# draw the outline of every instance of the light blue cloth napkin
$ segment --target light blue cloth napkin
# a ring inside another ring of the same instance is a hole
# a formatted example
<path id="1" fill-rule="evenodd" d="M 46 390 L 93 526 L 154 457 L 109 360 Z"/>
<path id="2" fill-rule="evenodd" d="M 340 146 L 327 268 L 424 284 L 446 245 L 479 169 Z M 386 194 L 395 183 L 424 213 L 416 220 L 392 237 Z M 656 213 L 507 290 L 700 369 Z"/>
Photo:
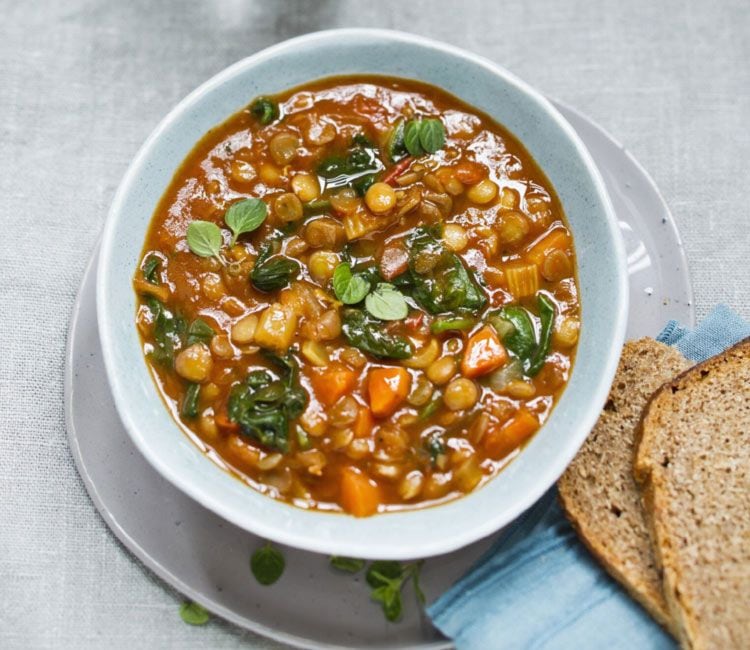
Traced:
<path id="1" fill-rule="evenodd" d="M 436 627 L 454 641 L 459 650 L 567 649 L 584 650 L 674 649 L 676 645 L 669 635 L 601 568 L 578 540 L 557 502 L 556 490 L 552 489 L 504 531 L 492 547 L 462 579 L 428 608 L 427 612 Z M 689 359 L 702 361 L 750 335 L 750 325 L 725 306 L 719 305 L 693 332 L 671 320 L 657 339 L 675 346 Z"/>

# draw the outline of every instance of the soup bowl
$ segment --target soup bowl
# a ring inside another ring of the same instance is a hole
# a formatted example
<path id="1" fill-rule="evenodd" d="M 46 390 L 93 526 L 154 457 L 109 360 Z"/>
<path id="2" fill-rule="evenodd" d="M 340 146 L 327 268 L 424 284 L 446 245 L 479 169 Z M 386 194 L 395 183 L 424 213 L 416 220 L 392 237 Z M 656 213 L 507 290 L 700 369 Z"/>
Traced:
<path id="1" fill-rule="evenodd" d="M 521 514 L 550 488 L 576 453 L 598 417 L 616 369 L 624 336 L 627 311 L 627 280 L 625 256 L 615 216 L 599 172 L 574 130 L 543 96 L 493 62 L 450 46 L 405 33 L 364 29 L 344 29 L 310 34 L 276 45 L 230 66 L 187 96 L 160 123 L 134 158 L 115 196 L 104 228 L 97 280 L 97 312 L 104 359 L 117 410 L 135 445 L 160 474 L 207 508 L 241 528 L 273 541 L 316 552 L 367 558 L 406 559 L 449 552 L 495 532 Z M 261 494 L 217 466 L 186 436 L 163 403 L 150 374 L 135 324 L 136 298 L 131 283 L 153 211 L 179 165 L 201 136 L 261 94 L 272 94 L 322 77 L 364 73 L 413 78 L 441 87 L 496 119 L 518 138 L 546 174 L 558 194 L 572 230 L 577 251 L 582 323 L 576 360 L 570 380 L 549 420 L 514 460 L 487 485 L 463 497 L 437 506 L 409 509 L 360 518 L 299 508 Z"/>

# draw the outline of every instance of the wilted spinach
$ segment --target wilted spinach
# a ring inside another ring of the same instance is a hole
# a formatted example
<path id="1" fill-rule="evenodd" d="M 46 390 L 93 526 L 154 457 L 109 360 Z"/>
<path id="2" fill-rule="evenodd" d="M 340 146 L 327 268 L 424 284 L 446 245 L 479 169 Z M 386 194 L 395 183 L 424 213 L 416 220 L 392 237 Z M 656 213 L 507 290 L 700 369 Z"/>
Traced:
<path id="1" fill-rule="evenodd" d="M 164 304 L 155 298 L 151 297 L 145 299 L 153 318 L 153 349 L 150 355 L 155 362 L 165 366 L 171 367 L 174 362 L 175 351 L 181 347 L 187 328 L 185 318 L 167 309 Z"/>
<path id="2" fill-rule="evenodd" d="M 268 292 L 286 287 L 300 272 L 300 264 L 295 260 L 282 255 L 271 256 L 273 248 L 271 245 L 266 245 L 260 254 L 250 274 L 250 280 L 257 289 Z"/>
<path id="3" fill-rule="evenodd" d="M 383 323 L 368 315 L 364 311 L 357 309 L 349 309 L 344 312 L 342 322 L 342 332 L 348 343 L 364 352 L 369 353 L 379 358 L 405 359 L 410 357 L 413 353 L 412 346 L 406 338 L 396 335 L 390 334 L 385 331 Z"/>
<path id="4" fill-rule="evenodd" d="M 318 164 L 316 172 L 326 181 L 326 188 L 332 188 L 348 186 L 353 188 L 362 196 L 374 181 L 376 176 L 384 167 L 378 156 L 378 150 L 364 135 L 359 134 L 353 138 L 352 143 L 347 152 L 327 157 Z"/>
<path id="5" fill-rule="evenodd" d="M 297 361 L 290 353 L 283 357 L 267 355 L 279 368 L 279 378 L 276 379 L 269 370 L 254 370 L 249 373 L 245 381 L 234 386 L 230 394 L 228 405 L 228 413 L 229 419 L 239 424 L 242 432 L 267 447 L 285 453 L 289 448 L 289 421 L 301 415 L 307 405 L 308 397 L 299 382 L 299 374 Z"/>

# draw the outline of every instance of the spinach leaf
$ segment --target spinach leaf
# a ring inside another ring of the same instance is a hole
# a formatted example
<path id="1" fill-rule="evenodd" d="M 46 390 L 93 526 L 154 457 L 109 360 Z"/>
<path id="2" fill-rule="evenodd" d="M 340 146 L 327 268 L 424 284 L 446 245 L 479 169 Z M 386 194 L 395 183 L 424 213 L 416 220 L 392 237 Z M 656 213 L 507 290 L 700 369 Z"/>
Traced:
<path id="1" fill-rule="evenodd" d="M 266 543 L 264 546 L 254 552 L 250 562 L 251 570 L 255 578 L 261 585 L 267 586 L 277 582 L 285 570 L 285 561 L 283 556 L 280 551 L 274 548 L 270 543 Z"/>
<path id="2" fill-rule="evenodd" d="M 529 362 L 527 373 L 530 376 L 535 376 L 540 371 L 544 364 L 550 348 L 552 332 L 555 316 L 555 307 L 551 300 L 540 292 L 537 297 L 541 327 L 539 344 Z"/>
<path id="3" fill-rule="evenodd" d="M 278 105 L 267 97 L 259 97 L 254 100 L 250 107 L 250 113 L 263 125 L 267 125 L 278 119 L 280 113 Z"/>
<path id="4" fill-rule="evenodd" d="M 241 234 L 251 232 L 257 229 L 265 220 L 268 213 L 268 209 L 266 205 L 262 200 L 255 198 L 249 198 L 232 204 L 225 213 L 224 220 L 227 225 L 233 232 L 233 236 L 230 245 L 234 245 Z"/>
<path id="5" fill-rule="evenodd" d="M 180 410 L 180 415 L 185 418 L 195 418 L 198 414 L 198 405 L 201 387 L 200 384 L 194 383 L 190 383 L 187 388 L 184 394 Z"/>
<path id="6" fill-rule="evenodd" d="M 267 355 L 280 368 L 280 378 L 276 380 L 268 370 L 255 370 L 250 372 L 245 381 L 234 386 L 231 390 L 227 407 L 229 419 L 239 424 L 243 434 L 257 441 L 267 447 L 284 453 L 289 450 L 289 430 L 290 420 L 301 415 L 309 398 L 299 382 L 297 363 L 293 356 L 280 357 L 273 355 Z"/>
<path id="7" fill-rule="evenodd" d="M 251 282 L 258 290 L 268 292 L 286 287 L 289 283 L 300 274 L 300 265 L 297 261 L 285 256 L 269 257 L 272 249 L 271 245 L 266 245 L 256 261 L 250 275 Z"/>
<path id="8" fill-rule="evenodd" d="M 364 352 L 369 353 L 379 358 L 405 359 L 410 357 L 413 353 L 411 345 L 406 338 L 385 332 L 382 323 L 372 318 L 361 310 L 354 309 L 344 311 L 342 322 L 342 332 L 348 343 Z"/>
<path id="9" fill-rule="evenodd" d="M 206 322 L 200 318 L 196 318 L 190 325 L 187 331 L 186 345 L 189 346 L 200 342 L 208 344 L 211 341 L 215 334 L 214 330 Z"/>
<path id="10" fill-rule="evenodd" d="M 416 229 L 408 240 L 409 252 L 409 277 L 405 281 L 411 285 L 412 297 L 427 311 L 434 314 L 447 312 L 466 311 L 474 312 L 482 309 L 486 305 L 487 299 L 476 281 L 456 254 L 448 251 L 436 237 L 435 230 L 422 227 Z"/>
<path id="11" fill-rule="evenodd" d="M 365 300 L 365 305 L 368 312 L 373 316 L 381 320 L 388 321 L 403 320 L 408 314 L 408 306 L 402 293 L 391 284 L 382 282 L 377 284 L 373 292 L 368 295 Z"/>
<path id="12" fill-rule="evenodd" d="M 329 156 L 319 163 L 316 170 L 319 176 L 325 179 L 326 189 L 348 186 L 353 187 L 360 195 L 364 194 L 369 186 L 374 182 L 375 174 L 382 170 L 384 166 L 378 157 L 376 148 L 366 137 L 354 136 L 352 143 L 347 153 Z"/>
<path id="13" fill-rule="evenodd" d="M 181 604 L 179 612 L 181 619 L 188 624 L 198 626 L 206 624 L 210 619 L 210 615 L 207 610 L 197 603 L 186 601 Z"/>
<path id="14" fill-rule="evenodd" d="M 175 351 L 181 347 L 186 328 L 185 320 L 179 315 L 171 312 L 157 298 L 149 297 L 146 302 L 152 314 L 154 323 L 153 334 L 154 348 L 150 355 L 155 362 L 168 367 L 173 367 Z"/>
<path id="15" fill-rule="evenodd" d="M 337 298 L 343 303 L 349 305 L 355 304 L 363 300 L 370 290 L 370 282 L 363 274 L 353 274 L 349 263 L 341 263 L 335 268 L 332 281 L 334 292 Z"/>
<path id="16" fill-rule="evenodd" d="M 143 276 L 146 281 L 152 284 L 160 285 L 160 269 L 162 261 L 157 255 L 151 253 L 145 260 L 142 267 Z"/>
<path id="17" fill-rule="evenodd" d="M 536 347 L 536 335 L 533 323 L 527 311 L 521 307 L 513 306 L 507 306 L 487 316 L 489 321 L 501 335 L 505 347 L 517 357 L 524 361 L 528 361 Z M 505 324 L 499 322 L 505 320 Z"/>
<path id="18" fill-rule="evenodd" d="M 390 162 L 394 163 L 401 159 L 408 153 L 404 141 L 404 135 L 405 123 L 403 119 L 399 119 L 392 129 L 386 143 L 386 157 Z"/>
<path id="19" fill-rule="evenodd" d="M 330 565 L 334 568 L 349 573 L 356 573 L 363 569 L 366 564 L 365 560 L 341 556 L 330 556 Z"/>
<path id="20" fill-rule="evenodd" d="M 218 258 L 223 242 L 221 230 L 215 223 L 201 220 L 194 220 L 188 226 L 186 235 L 188 246 L 193 253 L 202 257 L 214 257 Z"/>

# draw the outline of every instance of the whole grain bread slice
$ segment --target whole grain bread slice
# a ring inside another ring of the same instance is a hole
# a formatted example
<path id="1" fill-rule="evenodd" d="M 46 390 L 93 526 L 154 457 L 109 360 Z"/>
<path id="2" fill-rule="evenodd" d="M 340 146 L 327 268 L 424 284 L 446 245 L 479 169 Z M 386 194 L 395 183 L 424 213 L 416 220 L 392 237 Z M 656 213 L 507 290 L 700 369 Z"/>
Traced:
<path id="1" fill-rule="evenodd" d="M 651 528 L 656 559 L 663 572 L 663 586 L 670 613 L 678 629 L 678 636 L 683 647 L 699 650 L 718 648 L 722 650 L 750 648 L 750 337 L 720 355 L 698 365 L 674 379 L 654 394 L 644 412 L 635 462 L 635 477 L 642 489 L 646 512 Z"/>
<path id="2" fill-rule="evenodd" d="M 689 362 L 674 349 L 648 338 L 626 343 L 605 409 L 585 443 L 558 483 L 560 498 L 564 511 L 584 543 L 616 580 L 664 626 L 674 634 L 672 622 L 662 590 L 661 577 L 655 563 L 648 527 L 642 509 L 640 495 L 633 477 L 633 464 L 636 430 L 644 407 L 652 393 L 664 383 L 690 366 Z"/>

